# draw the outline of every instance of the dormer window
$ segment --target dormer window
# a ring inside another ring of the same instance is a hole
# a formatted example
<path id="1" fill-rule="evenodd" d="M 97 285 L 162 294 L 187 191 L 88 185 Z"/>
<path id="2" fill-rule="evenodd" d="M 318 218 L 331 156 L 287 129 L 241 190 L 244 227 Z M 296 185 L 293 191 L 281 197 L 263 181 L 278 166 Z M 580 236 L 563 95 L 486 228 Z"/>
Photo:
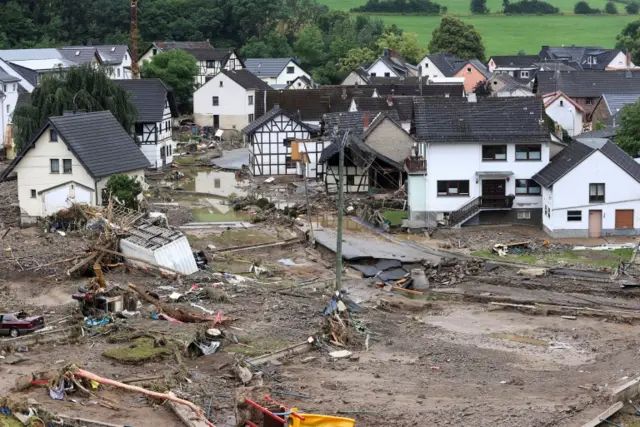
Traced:
<path id="1" fill-rule="evenodd" d="M 116 48 L 117 47 L 112 47 L 111 50 L 111 52 L 115 52 Z"/>
<path id="2" fill-rule="evenodd" d="M 524 71 L 524 70 L 520 72 L 520 77 L 523 78 L 528 78 L 529 76 L 529 72 L 528 70 Z"/>

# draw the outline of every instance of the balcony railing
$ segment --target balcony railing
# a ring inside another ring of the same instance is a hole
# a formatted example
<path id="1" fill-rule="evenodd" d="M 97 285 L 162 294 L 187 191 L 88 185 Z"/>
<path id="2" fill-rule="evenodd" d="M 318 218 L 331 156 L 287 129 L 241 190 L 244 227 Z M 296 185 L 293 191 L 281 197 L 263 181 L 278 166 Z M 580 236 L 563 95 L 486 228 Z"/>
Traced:
<path id="1" fill-rule="evenodd" d="M 513 206 L 513 197 L 507 196 L 481 196 L 480 199 L 480 208 L 491 209 L 491 208 L 498 209 L 511 209 Z"/>
<path id="2" fill-rule="evenodd" d="M 426 172 L 426 160 L 422 157 L 411 157 L 406 159 L 405 160 L 405 167 L 408 173 L 413 173 Z"/>

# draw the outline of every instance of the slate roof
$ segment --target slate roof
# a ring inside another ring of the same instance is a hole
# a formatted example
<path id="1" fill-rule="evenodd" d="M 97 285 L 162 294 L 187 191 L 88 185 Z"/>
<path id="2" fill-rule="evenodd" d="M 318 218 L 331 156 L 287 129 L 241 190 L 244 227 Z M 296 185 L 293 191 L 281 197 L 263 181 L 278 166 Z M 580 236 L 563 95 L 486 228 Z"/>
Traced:
<path id="1" fill-rule="evenodd" d="M 103 62 L 113 65 L 119 65 L 124 61 L 124 56 L 129 50 L 127 45 L 97 45 L 99 46 L 94 46 L 97 50 L 100 56 L 103 60 Z"/>
<path id="2" fill-rule="evenodd" d="M 531 91 L 528 85 L 525 81 L 518 79 L 506 74 L 496 74 L 489 80 L 500 80 L 504 85 L 500 91 L 504 92 L 508 92 L 510 93 L 518 89 L 522 89 L 524 90 Z"/>
<path id="3" fill-rule="evenodd" d="M 37 86 L 37 82 L 38 72 L 21 66 L 13 63 L 9 63 L 8 65 L 21 76 L 25 80 L 34 86 Z"/>
<path id="4" fill-rule="evenodd" d="M 490 57 L 490 61 L 492 59 L 497 68 L 516 68 L 520 69 L 525 68 L 536 68 L 534 63 L 539 61 L 539 55 L 512 55 L 510 56 L 494 56 Z"/>
<path id="5" fill-rule="evenodd" d="M 459 58 L 454 55 L 445 53 L 438 53 L 434 54 L 426 55 L 430 60 L 438 69 L 446 77 L 453 77 L 459 70 L 467 61 Z M 423 70 L 423 74 L 425 74 L 425 70 Z"/>
<path id="6" fill-rule="evenodd" d="M 416 67 L 400 57 L 388 56 L 383 55 L 378 59 L 387 65 L 391 69 L 395 72 L 400 75 L 406 75 L 410 71 L 417 71 Z"/>
<path id="7" fill-rule="evenodd" d="M 580 140 L 582 138 L 606 138 L 614 140 L 618 129 L 611 126 L 607 126 L 603 129 L 590 131 L 591 132 L 585 132 L 579 135 L 576 139 Z"/>
<path id="8" fill-rule="evenodd" d="M 292 61 L 298 65 L 299 65 L 295 57 L 288 57 L 286 58 L 247 58 L 244 62 L 246 69 L 248 70 L 258 77 L 278 77 L 288 63 Z"/>
<path id="9" fill-rule="evenodd" d="M 68 47 L 60 48 L 59 50 L 62 56 L 66 59 L 80 65 L 90 63 L 96 58 L 97 52 L 96 47 L 75 46 L 77 47 Z"/>
<path id="10" fill-rule="evenodd" d="M 482 73 L 484 77 L 488 79 L 492 76 L 492 74 L 484 64 L 480 61 L 476 59 L 473 59 L 468 61 L 471 64 L 481 73 Z"/>
<path id="11" fill-rule="evenodd" d="M 150 166 L 149 162 L 130 136 L 108 110 L 99 112 L 71 114 L 66 116 L 51 117 L 42 128 L 3 172 L 0 176 L 0 181 L 7 177 L 21 160 L 28 152 L 39 137 L 49 126 L 53 127 L 70 150 L 93 178 L 97 179 L 115 174 L 146 168 Z"/>
<path id="12" fill-rule="evenodd" d="M 347 112 L 351 103 L 351 98 L 353 93 L 363 94 L 362 90 L 350 87 L 342 86 L 335 86 L 333 87 L 323 87 L 315 89 L 295 90 L 280 90 L 256 91 L 256 97 L 255 114 L 257 119 L 271 109 L 276 105 L 300 118 L 304 121 L 321 121 L 323 114 L 334 112 Z"/>
<path id="13" fill-rule="evenodd" d="M 623 94 L 615 93 L 606 93 L 602 94 L 602 100 L 599 102 L 604 102 L 611 116 L 615 116 L 624 106 L 636 103 L 640 98 L 640 91 L 637 93 L 621 93 Z"/>
<path id="14" fill-rule="evenodd" d="M 601 70 L 605 70 L 607 66 L 622 50 L 616 49 L 608 49 L 596 46 L 577 46 L 563 46 L 559 47 L 547 46 L 543 46 L 539 54 L 541 59 L 564 59 L 577 62 L 584 69 Z M 589 57 L 596 57 L 596 63 L 594 64 L 588 62 Z"/>
<path id="15" fill-rule="evenodd" d="M 160 79 L 154 78 L 149 79 L 140 79 L 114 80 L 115 83 L 130 93 L 131 99 L 137 110 L 138 114 L 137 123 L 155 123 L 163 121 L 165 100 L 169 98 L 169 104 L 173 117 L 178 117 L 178 113 L 172 89 L 166 85 Z"/>
<path id="16" fill-rule="evenodd" d="M 175 50 L 182 50 L 194 56 L 198 61 L 217 60 L 220 56 L 220 52 L 213 48 L 209 42 L 205 41 L 190 41 L 186 42 L 164 41 L 153 42 L 151 47 L 147 51 L 155 46 L 160 52 Z"/>
<path id="17" fill-rule="evenodd" d="M 328 133 L 333 132 L 334 128 L 337 126 L 339 130 L 343 131 L 348 129 L 357 135 L 363 134 L 364 128 L 365 117 L 368 116 L 369 126 L 370 128 L 376 118 L 381 113 L 378 111 L 358 111 L 352 112 L 329 113 L 324 115 L 323 119 L 325 123 L 324 130 Z M 397 122 L 399 120 L 397 111 L 393 110 L 383 112 L 386 116 Z"/>
<path id="18" fill-rule="evenodd" d="M 0 58 L 6 61 L 19 61 L 41 59 L 61 59 L 62 56 L 58 49 L 52 48 L 42 48 L 40 49 L 12 49 L 0 50 Z"/>
<path id="19" fill-rule="evenodd" d="M 394 167 L 399 170 L 403 168 L 403 164 L 387 157 L 375 150 L 364 142 L 360 136 L 352 133 L 349 136 L 346 143 L 346 147 L 356 152 L 353 160 L 357 164 L 364 160 L 363 157 L 373 157 L 381 160 L 389 165 Z M 339 153 L 339 145 L 335 142 L 332 143 L 324 148 L 318 161 L 321 164 L 326 162 L 331 158 Z"/>
<path id="20" fill-rule="evenodd" d="M 546 142 L 550 140 L 541 99 L 536 97 L 479 97 L 476 102 L 469 102 L 463 98 L 414 98 L 414 121 L 416 129 L 416 139 L 427 142 L 461 143 L 468 142 L 489 142 L 493 141 L 512 142 Z"/>
<path id="21" fill-rule="evenodd" d="M 640 72 L 636 71 L 609 71 L 605 72 L 589 70 L 578 72 L 559 72 L 559 73 L 543 71 L 537 73 L 536 80 L 537 93 L 542 94 L 558 91 L 560 91 L 571 97 L 599 97 L 604 93 L 640 93 Z"/>
<path id="22" fill-rule="evenodd" d="M 422 84 L 422 95 L 420 90 L 419 79 L 416 77 L 409 77 L 404 79 L 379 77 L 371 78 L 371 85 L 362 85 L 358 86 L 369 95 L 370 89 L 376 89 L 379 96 L 385 96 L 391 93 L 395 95 L 406 96 L 464 96 L 464 86 L 462 82 L 458 84 L 454 83 L 448 84 L 428 84 L 427 79 L 423 77 Z"/>
<path id="23" fill-rule="evenodd" d="M 540 71 L 582 71 L 583 69 L 580 64 L 575 61 L 553 60 L 550 61 L 546 60 L 545 61 L 537 62 L 534 64 L 538 69 Z"/>
<path id="24" fill-rule="evenodd" d="M 274 118 L 282 114 L 288 117 L 296 122 L 309 131 L 309 132 L 316 133 L 318 130 L 304 123 L 300 120 L 292 113 L 283 109 L 279 105 L 275 105 L 272 109 L 255 120 L 247 125 L 242 131 L 246 135 L 250 135 L 259 128 Z"/>
<path id="25" fill-rule="evenodd" d="M 353 100 L 355 103 L 358 111 L 368 111 L 372 112 L 391 111 L 397 111 L 398 121 L 410 121 L 413 116 L 413 97 L 403 97 L 393 96 L 390 100 L 386 97 L 354 97 Z"/>
<path id="26" fill-rule="evenodd" d="M 228 70 L 222 70 L 221 72 L 238 84 L 244 88 L 248 89 L 271 90 L 270 86 L 248 70 L 243 69 L 241 70 L 230 71 Z"/>
<path id="27" fill-rule="evenodd" d="M 0 68 L 0 82 L 5 83 L 9 83 L 18 82 L 21 80 L 20 79 L 9 74 L 5 72 Z"/>
<path id="28" fill-rule="evenodd" d="M 630 156 L 614 143 L 605 138 L 580 138 L 580 141 L 572 141 L 567 148 L 564 149 L 554 157 L 548 165 L 531 178 L 548 189 L 551 186 L 572 170 L 588 157 L 594 152 L 599 151 L 602 153 L 633 178 L 640 183 L 640 165 Z"/>

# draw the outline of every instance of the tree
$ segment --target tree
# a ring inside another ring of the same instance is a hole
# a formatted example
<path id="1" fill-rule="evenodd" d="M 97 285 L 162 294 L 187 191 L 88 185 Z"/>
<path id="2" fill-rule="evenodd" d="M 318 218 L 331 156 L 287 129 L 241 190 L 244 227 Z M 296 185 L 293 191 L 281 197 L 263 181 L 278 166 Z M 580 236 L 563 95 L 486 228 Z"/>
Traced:
<path id="1" fill-rule="evenodd" d="M 142 192 L 142 187 L 140 182 L 136 177 L 123 174 L 118 174 L 110 176 L 105 187 L 110 196 L 115 198 L 119 201 L 124 204 L 125 207 L 132 209 L 138 209 L 138 197 Z"/>
<path id="2" fill-rule="evenodd" d="M 284 35 L 275 31 L 267 34 L 263 39 L 259 39 L 255 36 L 249 39 L 245 45 L 240 50 L 240 54 L 245 58 L 276 58 L 289 57 L 293 55 L 292 49 Z"/>
<path id="3" fill-rule="evenodd" d="M 623 150 L 633 157 L 638 157 L 640 154 L 640 102 L 636 102 L 636 103 L 624 106 L 622 110 L 617 113 L 620 120 L 620 125 L 617 131 L 615 141 Z"/>
<path id="4" fill-rule="evenodd" d="M 616 6 L 614 2 L 613 1 L 609 1 L 606 5 L 604 11 L 608 14 L 618 14 L 618 11 Z"/>
<path id="5" fill-rule="evenodd" d="M 44 77 L 31 95 L 31 101 L 29 105 L 17 107 L 13 114 L 14 136 L 17 148 L 22 149 L 29 141 L 34 134 L 40 130 L 49 117 L 60 116 L 66 111 L 84 111 L 89 112 L 109 110 L 123 127 L 127 130 L 133 129 L 137 114 L 135 106 L 130 102 L 128 92 L 119 86 L 101 69 L 87 65 L 80 67 L 74 67 L 54 75 Z"/>
<path id="6" fill-rule="evenodd" d="M 527 55 L 525 51 L 522 49 L 520 50 L 519 50 L 517 55 L 520 56 L 525 56 Z"/>
<path id="7" fill-rule="evenodd" d="M 314 25 L 311 25 L 304 28 L 300 33 L 293 45 L 294 52 L 300 59 L 303 65 L 311 67 L 321 65 L 326 55 L 325 50 L 325 45 L 322 32 L 318 26 Z"/>
<path id="8" fill-rule="evenodd" d="M 429 51 L 432 53 L 451 53 L 463 59 L 477 59 L 483 62 L 485 61 L 485 50 L 480 35 L 473 25 L 467 24 L 455 17 L 447 15 L 443 17 L 438 28 L 433 31 L 431 40 L 429 44 Z"/>
<path id="9" fill-rule="evenodd" d="M 350 72 L 368 63 L 372 63 L 376 57 L 375 53 L 371 49 L 364 47 L 366 48 L 354 48 L 348 51 L 346 56 L 339 59 L 339 67 L 340 71 L 345 72 Z"/>
<path id="10" fill-rule="evenodd" d="M 598 14 L 602 12 L 599 9 L 591 8 L 587 2 L 583 0 L 578 2 L 577 2 L 574 7 L 574 13 L 577 14 Z"/>
<path id="11" fill-rule="evenodd" d="M 489 13 L 489 9 L 488 9 L 486 4 L 486 0 L 471 0 L 470 5 L 470 9 L 473 14 L 487 14 Z"/>
<path id="12" fill-rule="evenodd" d="M 484 80 L 481 80 L 474 86 L 473 91 L 478 97 L 483 97 L 490 96 L 492 92 L 492 88 L 489 82 Z"/>
<path id="13" fill-rule="evenodd" d="M 392 33 L 385 33 L 377 40 L 376 45 L 381 53 L 384 49 L 391 49 L 396 51 L 410 62 L 417 63 L 424 57 L 425 51 L 420 45 L 416 34 L 403 32 L 400 36 Z"/>
<path id="14" fill-rule="evenodd" d="M 638 14 L 640 9 L 640 8 L 637 3 L 630 3 L 625 6 L 625 11 L 629 14 Z"/>
<path id="15" fill-rule="evenodd" d="M 191 55 L 181 50 L 166 51 L 153 56 L 151 61 L 145 62 L 141 70 L 141 76 L 144 78 L 159 78 L 166 84 L 172 87 L 178 106 L 181 111 L 191 111 L 192 106 L 191 101 L 195 86 L 195 77 L 198 73 L 198 67 L 196 59 Z"/>
<path id="16" fill-rule="evenodd" d="M 640 63 L 640 20 L 627 24 L 621 32 L 616 38 L 616 48 L 628 52 L 631 56 L 631 58 L 634 63 Z"/>

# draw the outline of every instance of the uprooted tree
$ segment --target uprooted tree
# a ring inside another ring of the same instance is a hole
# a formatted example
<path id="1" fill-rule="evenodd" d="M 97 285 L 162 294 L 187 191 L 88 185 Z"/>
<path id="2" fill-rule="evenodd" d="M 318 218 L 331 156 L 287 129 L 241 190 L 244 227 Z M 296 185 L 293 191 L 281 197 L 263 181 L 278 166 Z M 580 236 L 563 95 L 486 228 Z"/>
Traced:
<path id="1" fill-rule="evenodd" d="M 125 207 L 132 209 L 137 209 L 138 205 L 138 197 L 142 192 L 142 186 L 140 181 L 136 177 L 123 174 L 118 174 L 110 177 L 107 182 L 105 189 L 110 196 L 115 198 L 119 201 L 124 204 Z"/>

